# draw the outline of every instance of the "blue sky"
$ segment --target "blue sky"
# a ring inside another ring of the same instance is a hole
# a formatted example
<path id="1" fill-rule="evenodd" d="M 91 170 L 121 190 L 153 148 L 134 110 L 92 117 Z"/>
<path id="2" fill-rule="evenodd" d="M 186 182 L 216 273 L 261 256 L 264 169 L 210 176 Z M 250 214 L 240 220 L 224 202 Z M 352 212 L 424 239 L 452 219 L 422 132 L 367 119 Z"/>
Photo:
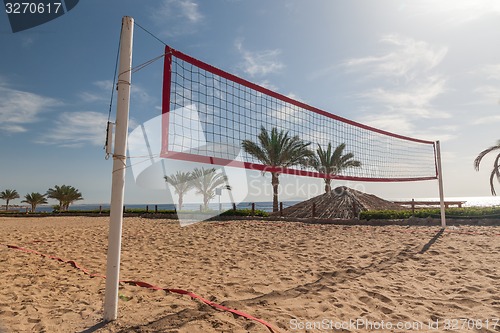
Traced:
<path id="1" fill-rule="evenodd" d="M 104 159 L 103 144 L 122 15 L 133 16 L 136 22 L 173 47 L 213 65 L 338 115 L 400 134 L 442 142 L 445 192 L 447 196 L 489 196 L 488 176 L 493 159 L 486 159 L 481 172 L 475 172 L 471 164 L 479 152 L 497 142 L 500 120 L 500 2 L 493 0 L 346 1 L 326 0 L 305 1 L 173 0 L 144 1 L 132 0 L 84 0 L 68 13 L 46 24 L 18 33 L 11 32 L 6 14 L 0 12 L 0 37 L 2 44 L 0 71 L 0 136 L 1 140 L 0 189 L 13 188 L 23 195 L 29 192 L 45 192 L 50 186 L 65 184 L 81 189 L 87 203 L 108 203 L 110 196 L 112 161 Z M 139 124 L 160 114 L 162 61 L 132 75 L 131 125 Z M 437 197 L 437 182 L 428 181 L 419 183 L 387 184 L 363 183 L 349 185 L 388 198 Z M 163 45 L 136 26 L 133 57 L 135 66 L 163 53 Z M 159 203 L 170 200 L 168 193 L 155 193 L 138 187 L 128 171 L 125 201 L 129 203 Z M 321 184 L 321 180 L 299 179 L 282 176 L 283 184 L 296 182 Z M 305 195 L 292 193 L 283 198 L 297 198 Z M 253 196 L 249 200 L 272 200 L 268 198 Z"/>

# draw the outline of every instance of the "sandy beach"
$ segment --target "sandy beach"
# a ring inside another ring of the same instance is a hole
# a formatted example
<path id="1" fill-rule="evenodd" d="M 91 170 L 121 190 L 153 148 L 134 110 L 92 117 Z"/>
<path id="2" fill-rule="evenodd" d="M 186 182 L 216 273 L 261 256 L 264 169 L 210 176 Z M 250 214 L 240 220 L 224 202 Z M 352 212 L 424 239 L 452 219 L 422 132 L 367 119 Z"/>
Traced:
<path id="1" fill-rule="evenodd" d="M 181 228 L 175 220 L 125 218 L 123 234 L 121 279 L 141 281 L 165 288 L 176 288 L 192 292 L 213 302 L 248 314 L 271 324 L 275 332 L 443 332 L 500 332 L 500 227 L 484 226 L 468 226 L 452 227 L 443 232 L 437 227 L 307 225 L 300 223 L 250 221 L 204 222 Z M 67 263 L 6 246 L 13 245 L 67 260 L 73 260 L 93 274 L 105 275 L 108 217 L 57 217 L 27 218 L 0 218 L 0 332 L 235 332 L 271 332 L 265 325 L 212 307 L 185 295 L 152 290 L 124 283 L 120 286 L 119 319 L 107 324 L 102 322 L 105 281 L 102 277 L 93 277 Z"/>

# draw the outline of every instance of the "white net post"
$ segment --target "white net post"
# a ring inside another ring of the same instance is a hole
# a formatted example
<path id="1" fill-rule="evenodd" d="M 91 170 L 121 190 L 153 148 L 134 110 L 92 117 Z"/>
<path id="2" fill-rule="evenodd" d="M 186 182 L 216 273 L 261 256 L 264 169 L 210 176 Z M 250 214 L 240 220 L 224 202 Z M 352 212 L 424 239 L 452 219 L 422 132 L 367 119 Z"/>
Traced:
<path id="1" fill-rule="evenodd" d="M 104 306 L 104 321 L 111 321 L 117 319 L 118 309 L 118 296 L 120 261 L 122 228 L 123 218 L 123 207 L 125 183 L 126 157 L 126 149 L 128 133 L 129 108 L 131 77 L 133 31 L 134 19 L 126 16 L 122 20 L 122 28 L 120 44 L 120 53 L 118 82 L 116 126 L 113 164 L 110 216 L 108 243 L 107 265 L 106 270 L 106 282 Z"/>
<path id="2" fill-rule="evenodd" d="M 437 161 L 438 181 L 439 190 L 440 202 L 441 224 L 441 225 L 444 229 L 446 226 L 445 208 L 444 197 L 444 193 L 443 178 L 442 171 L 441 156 L 440 141 L 436 141 L 436 157 Z"/>

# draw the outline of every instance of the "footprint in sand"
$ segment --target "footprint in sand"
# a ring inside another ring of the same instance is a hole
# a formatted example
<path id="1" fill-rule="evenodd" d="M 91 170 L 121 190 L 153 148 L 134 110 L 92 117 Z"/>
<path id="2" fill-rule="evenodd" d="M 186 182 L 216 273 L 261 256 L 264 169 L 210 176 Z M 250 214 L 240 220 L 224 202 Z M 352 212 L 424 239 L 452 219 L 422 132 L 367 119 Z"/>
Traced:
<path id="1" fill-rule="evenodd" d="M 378 309 L 384 313 L 384 314 L 388 315 L 393 313 L 393 310 L 390 309 L 386 307 L 381 307 Z"/>
<path id="2" fill-rule="evenodd" d="M 467 286 L 466 289 L 471 292 L 480 292 L 481 290 L 482 289 L 474 286 Z"/>
<path id="3" fill-rule="evenodd" d="M 392 300 L 389 298 L 381 294 L 373 292 L 367 292 L 367 294 L 371 297 L 375 298 L 385 303 L 392 303 Z"/>

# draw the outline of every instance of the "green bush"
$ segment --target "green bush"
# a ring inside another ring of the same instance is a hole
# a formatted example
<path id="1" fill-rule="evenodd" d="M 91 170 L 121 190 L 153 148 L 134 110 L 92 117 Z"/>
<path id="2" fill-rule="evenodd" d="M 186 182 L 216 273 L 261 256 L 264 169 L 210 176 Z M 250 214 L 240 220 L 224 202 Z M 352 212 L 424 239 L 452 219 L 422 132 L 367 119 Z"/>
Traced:
<path id="1" fill-rule="evenodd" d="M 251 209 L 239 209 L 237 210 L 228 210 L 219 215 L 221 216 L 252 216 L 252 212 Z M 261 210 L 255 210 L 253 216 L 266 217 L 270 215 L 266 212 Z"/>
<path id="2" fill-rule="evenodd" d="M 385 210 L 373 210 L 371 211 L 364 211 L 360 212 L 360 219 L 368 220 L 373 219 L 403 219 L 411 217 L 411 211 L 407 211 Z"/>
<path id="3" fill-rule="evenodd" d="M 426 218 L 430 217 L 435 218 L 440 218 L 440 208 L 427 208 L 423 209 L 416 209 L 414 213 L 410 210 L 384 210 L 362 211 L 360 214 L 360 219 L 368 220 L 373 219 L 406 219 L 413 216 L 419 218 Z M 446 208 L 445 213 L 447 218 L 500 218 L 500 207 L 469 207 L 465 208 Z"/>
<path id="4" fill-rule="evenodd" d="M 35 215 L 43 215 L 52 214 L 72 216 L 85 215 L 98 215 L 96 214 L 109 215 L 110 213 L 110 209 L 102 209 L 76 210 L 60 211 L 58 206 L 52 206 L 53 209 L 51 213 L 45 212 L 41 212 L 29 213 Z M 126 208 L 124 212 L 126 214 L 136 214 L 140 215 L 149 214 L 173 214 L 171 215 L 178 213 L 174 210 L 157 210 L 156 213 L 154 209 L 147 210 L 144 208 L 132 208 L 130 209 Z M 228 210 L 220 214 L 222 216 L 252 216 L 252 212 L 251 209 L 240 209 L 235 211 L 233 210 Z M 211 213 L 217 216 L 218 211 L 211 210 L 207 211 L 203 211 L 195 210 L 191 211 L 183 210 L 182 213 L 193 214 L 204 214 Z M 269 213 L 261 210 L 255 210 L 253 216 L 264 217 L 269 216 Z M 3 214 L 20 214 L 16 211 L 10 211 L 8 212 L 0 212 Z"/>
<path id="5" fill-rule="evenodd" d="M 153 209 L 146 210 L 145 208 L 134 208 L 130 209 L 126 208 L 124 212 L 127 213 L 143 214 L 150 213 L 170 214 L 176 214 L 176 211 L 174 210 L 157 210 L 157 212 Z"/>

